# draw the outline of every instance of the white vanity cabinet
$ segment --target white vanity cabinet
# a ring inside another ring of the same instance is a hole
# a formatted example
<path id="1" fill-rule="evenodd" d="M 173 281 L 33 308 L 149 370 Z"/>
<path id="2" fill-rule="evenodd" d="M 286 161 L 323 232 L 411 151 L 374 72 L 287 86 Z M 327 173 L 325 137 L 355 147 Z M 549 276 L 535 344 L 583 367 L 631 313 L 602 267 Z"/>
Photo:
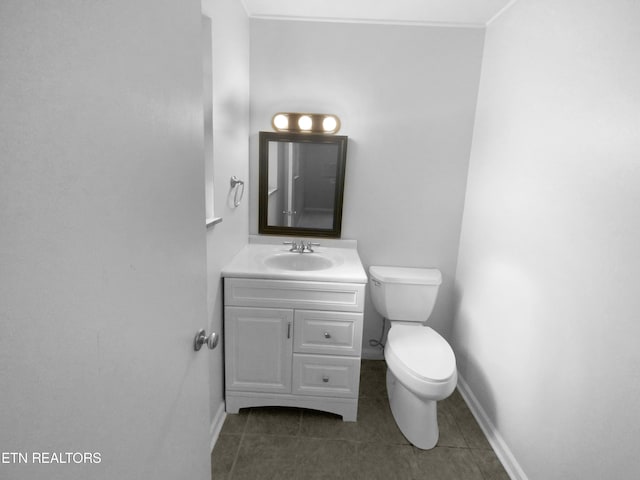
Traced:
<path id="1" fill-rule="evenodd" d="M 237 413 L 240 408 L 255 406 L 294 406 L 326 411 L 341 415 L 345 421 L 355 421 L 357 414 L 365 284 L 240 278 L 225 278 L 224 286 L 225 308 L 224 330 L 226 391 L 226 408 L 228 413 Z"/>

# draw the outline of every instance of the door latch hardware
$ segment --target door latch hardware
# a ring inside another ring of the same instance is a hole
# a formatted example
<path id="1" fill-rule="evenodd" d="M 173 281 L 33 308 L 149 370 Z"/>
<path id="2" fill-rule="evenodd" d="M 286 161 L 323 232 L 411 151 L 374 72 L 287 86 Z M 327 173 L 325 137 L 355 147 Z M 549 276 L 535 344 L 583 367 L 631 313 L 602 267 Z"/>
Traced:
<path id="1" fill-rule="evenodd" d="M 209 349 L 213 350 L 217 345 L 219 341 L 219 337 L 217 333 L 213 332 L 207 337 L 205 329 L 199 330 L 194 339 L 194 350 L 198 352 L 205 343 Z"/>

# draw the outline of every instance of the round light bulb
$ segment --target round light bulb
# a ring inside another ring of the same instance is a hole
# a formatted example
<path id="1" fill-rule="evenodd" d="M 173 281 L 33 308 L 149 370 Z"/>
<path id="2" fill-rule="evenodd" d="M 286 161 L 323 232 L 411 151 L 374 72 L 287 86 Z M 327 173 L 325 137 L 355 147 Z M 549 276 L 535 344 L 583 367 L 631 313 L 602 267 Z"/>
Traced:
<path id="1" fill-rule="evenodd" d="M 335 117 L 330 116 L 326 116 L 328 117 L 325 117 L 322 124 L 323 126 L 323 130 L 326 132 L 332 132 L 336 130 L 337 124 Z"/>
<path id="2" fill-rule="evenodd" d="M 273 123 L 276 129 L 281 130 L 288 129 L 289 124 L 289 120 L 287 115 L 282 114 L 278 114 L 273 118 Z"/>
<path id="3" fill-rule="evenodd" d="M 312 118 L 307 115 L 303 115 L 299 117 L 298 121 L 298 125 L 301 130 L 311 130 L 312 126 Z"/>

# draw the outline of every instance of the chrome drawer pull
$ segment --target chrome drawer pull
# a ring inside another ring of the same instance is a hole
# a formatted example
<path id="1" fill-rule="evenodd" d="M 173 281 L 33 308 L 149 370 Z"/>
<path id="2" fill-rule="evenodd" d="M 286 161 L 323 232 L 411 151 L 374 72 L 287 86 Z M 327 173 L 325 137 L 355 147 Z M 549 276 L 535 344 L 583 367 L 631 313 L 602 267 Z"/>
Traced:
<path id="1" fill-rule="evenodd" d="M 331 334 L 330 333 L 325 331 L 324 334 L 324 338 L 328 339 L 331 338 Z"/>

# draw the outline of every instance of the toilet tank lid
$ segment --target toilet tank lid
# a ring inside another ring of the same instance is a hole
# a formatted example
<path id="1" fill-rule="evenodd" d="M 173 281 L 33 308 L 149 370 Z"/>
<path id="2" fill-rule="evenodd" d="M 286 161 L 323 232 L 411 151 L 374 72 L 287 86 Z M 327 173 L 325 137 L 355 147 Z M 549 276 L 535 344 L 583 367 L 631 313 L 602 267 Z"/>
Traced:
<path id="1" fill-rule="evenodd" d="M 387 283 L 409 284 L 428 285 L 440 285 L 442 282 L 442 274 L 438 269 L 406 267 L 378 266 L 369 266 L 369 272 L 372 277 L 379 281 Z"/>

